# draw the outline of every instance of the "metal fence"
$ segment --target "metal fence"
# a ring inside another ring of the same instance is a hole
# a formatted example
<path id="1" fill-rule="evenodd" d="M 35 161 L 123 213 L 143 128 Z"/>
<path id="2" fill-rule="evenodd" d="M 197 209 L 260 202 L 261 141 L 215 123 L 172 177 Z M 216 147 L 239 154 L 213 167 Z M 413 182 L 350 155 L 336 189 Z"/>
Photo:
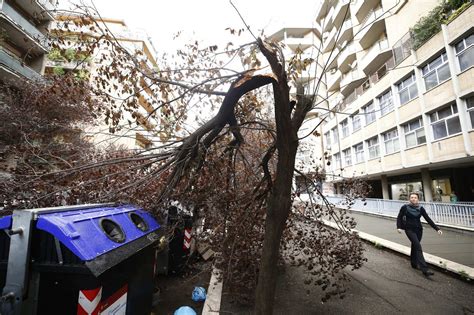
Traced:
<path id="1" fill-rule="evenodd" d="M 459 226 L 461 227 L 474 228 L 474 204 L 462 203 L 447 203 L 425 202 L 419 202 L 426 210 L 429 216 L 437 223 Z M 377 214 L 394 217 L 398 215 L 400 209 L 407 201 L 368 198 L 363 201 L 359 199 L 354 200 L 354 204 L 350 206 L 350 209 L 365 212 Z M 347 200 L 343 197 L 326 197 L 329 201 L 338 207 L 347 208 Z"/>

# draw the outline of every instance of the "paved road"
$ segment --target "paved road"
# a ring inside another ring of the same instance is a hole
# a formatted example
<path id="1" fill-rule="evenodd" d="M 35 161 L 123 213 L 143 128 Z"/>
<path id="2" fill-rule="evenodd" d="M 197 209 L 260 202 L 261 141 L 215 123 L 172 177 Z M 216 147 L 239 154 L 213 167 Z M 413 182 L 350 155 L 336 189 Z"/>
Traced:
<path id="1" fill-rule="evenodd" d="M 422 242 L 423 251 L 470 267 L 474 267 L 474 232 L 464 232 L 462 233 L 451 230 L 440 228 L 444 231 L 442 236 L 438 235 L 435 230 L 428 225 L 424 224 L 424 228 Z M 350 215 L 355 218 L 358 223 L 356 229 L 369 234 L 391 241 L 410 247 L 410 243 L 405 234 L 399 234 L 396 229 L 396 220 L 391 218 L 386 218 L 363 214 L 359 212 L 352 211 Z"/>
<path id="2" fill-rule="evenodd" d="M 474 285 L 454 278 L 441 272 L 437 272 L 431 279 L 427 279 L 418 271 L 411 268 L 407 258 L 366 245 L 365 256 L 368 260 L 361 269 L 354 271 L 347 271 L 351 278 L 345 300 L 334 298 L 326 303 L 321 303 L 320 299 L 322 294 L 319 288 L 313 287 L 308 287 L 303 284 L 305 276 L 304 269 L 289 267 L 279 275 L 277 294 L 275 304 L 275 314 L 385 314 L 398 314 L 402 313 L 413 314 L 474 314 Z M 229 303 L 228 298 L 224 295 L 220 314 L 251 314 L 251 308 Z M 310 288 L 310 294 L 305 293 Z"/>

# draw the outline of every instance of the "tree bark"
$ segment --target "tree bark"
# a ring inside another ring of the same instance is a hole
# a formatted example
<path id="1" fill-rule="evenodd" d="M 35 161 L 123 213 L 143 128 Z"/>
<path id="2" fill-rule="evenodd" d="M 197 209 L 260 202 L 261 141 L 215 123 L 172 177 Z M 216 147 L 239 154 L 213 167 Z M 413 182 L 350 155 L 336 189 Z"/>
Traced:
<path id="1" fill-rule="evenodd" d="M 265 232 L 256 295 L 255 306 L 254 310 L 255 314 L 272 314 L 276 287 L 277 268 L 282 234 L 291 208 L 291 190 L 298 142 L 297 131 L 300 126 L 294 126 L 291 119 L 292 109 L 290 102 L 288 81 L 285 70 L 283 54 L 277 47 L 273 47 L 260 40 L 258 43 L 261 50 L 269 62 L 277 81 L 273 83 L 276 129 L 276 146 L 278 153 L 275 181 L 270 195 L 267 201 L 267 205 L 265 225 Z"/>

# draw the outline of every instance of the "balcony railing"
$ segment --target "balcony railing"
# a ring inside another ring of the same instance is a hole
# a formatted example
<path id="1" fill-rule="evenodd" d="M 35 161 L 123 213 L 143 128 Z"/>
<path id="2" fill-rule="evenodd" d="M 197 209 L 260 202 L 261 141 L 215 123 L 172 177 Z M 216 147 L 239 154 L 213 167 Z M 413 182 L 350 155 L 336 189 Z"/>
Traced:
<path id="1" fill-rule="evenodd" d="M 346 46 L 339 55 L 338 58 L 338 65 L 340 66 L 346 58 L 350 55 L 356 53 L 355 44 L 352 42 Z"/>
<path id="2" fill-rule="evenodd" d="M 389 45 L 388 39 L 385 38 L 376 42 L 373 46 L 371 46 L 366 54 L 362 59 L 362 63 L 364 63 L 364 64 L 368 61 L 372 60 L 374 56 L 381 52 L 382 51 L 390 48 Z"/>
<path id="3" fill-rule="evenodd" d="M 384 12 L 383 8 L 379 8 L 375 10 L 372 9 L 366 16 L 360 24 L 360 30 L 364 29 L 365 27 L 376 20 L 381 16 L 385 13 Z"/>
<path id="4" fill-rule="evenodd" d="M 23 66 L 20 60 L 9 54 L 2 49 L 0 47 L 0 65 L 4 65 L 5 66 L 9 69 L 22 76 L 29 79 L 35 79 L 37 80 L 42 79 L 42 76 L 38 73 L 32 69 L 26 66 Z"/>
<path id="5" fill-rule="evenodd" d="M 46 51 L 48 46 L 48 42 L 46 36 L 37 29 L 34 25 L 29 22 L 7 3 L 3 2 L 0 12 L 4 14 L 12 23 L 18 27 L 25 33 L 28 35 Z"/>

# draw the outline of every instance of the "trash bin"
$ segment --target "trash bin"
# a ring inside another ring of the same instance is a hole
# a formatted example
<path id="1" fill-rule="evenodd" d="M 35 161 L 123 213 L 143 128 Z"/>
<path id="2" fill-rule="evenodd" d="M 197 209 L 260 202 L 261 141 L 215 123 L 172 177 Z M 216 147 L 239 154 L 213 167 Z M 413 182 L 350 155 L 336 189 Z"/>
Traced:
<path id="1" fill-rule="evenodd" d="M 159 224 L 146 211 L 131 205 L 102 204 L 38 209 L 17 210 L 10 216 L 0 218 L 0 286 L 3 287 L 0 303 L 0 314 L 150 314 L 154 284 L 154 276 L 155 244 L 158 239 Z"/>
<path id="2" fill-rule="evenodd" d="M 169 242 L 169 259 L 168 266 L 170 274 L 179 274 L 183 269 L 189 257 L 191 247 L 192 233 L 193 219 L 190 215 L 178 212 L 177 207 L 171 206 L 168 211 L 168 218 L 167 222 L 168 226 L 172 231 L 172 238 Z"/>

